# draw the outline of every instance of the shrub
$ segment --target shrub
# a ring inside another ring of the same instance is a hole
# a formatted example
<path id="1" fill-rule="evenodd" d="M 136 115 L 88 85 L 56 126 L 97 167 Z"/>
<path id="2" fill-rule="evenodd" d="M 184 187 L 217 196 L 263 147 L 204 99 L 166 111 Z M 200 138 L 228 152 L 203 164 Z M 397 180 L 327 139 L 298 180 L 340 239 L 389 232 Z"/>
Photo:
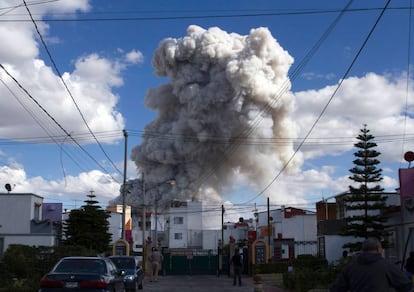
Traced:
<path id="1" fill-rule="evenodd" d="M 308 291 L 312 289 L 321 288 L 328 288 L 331 283 L 335 280 L 340 270 L 336 267 L 332 265 L 328 265 L 325 259 L 313 257 L 306 256 L 304 257 L 298 257 L 293 263 L 294 267 L 293 272 L 283 274 L 283 283 L 284 287 L 293 292 L 304 292 Z"/>
<path id="2" fill-rule="evenodd" d="M 10 245 L 5 252 L 0 263 L 0 287 L 4 287 L 4 289 L 0 291 L 18 291 L 22 292 L 29 291 L 37 291 L 38 285 L 41 277 L 51 269 L 60 258 L 67 256 L 96 256 L 96 251 L 90 250 L 83 247 L 71 246 L 45 247 L 35 247 L 24 245 Z"/>

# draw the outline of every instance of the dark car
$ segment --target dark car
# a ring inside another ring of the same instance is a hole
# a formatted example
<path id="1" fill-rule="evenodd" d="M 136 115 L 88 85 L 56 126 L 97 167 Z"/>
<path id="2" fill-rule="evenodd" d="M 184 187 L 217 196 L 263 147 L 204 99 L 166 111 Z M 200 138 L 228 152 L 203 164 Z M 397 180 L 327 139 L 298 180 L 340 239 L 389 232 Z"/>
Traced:
<path id="1" fill-rule="evenodd" d="M 101 257 L 67 257 L 60 259 L 50 272 L 43 276 L 40 282 L 39 292 L 50 291 L 89 291 L 112 292 L 124 292 L 123 273 L 119 271 L 111 260 Z"/>
<path id="2" fill-rule="evenodd" d="M 141 263 L 139 262 L 139 258 L 134 256 L 109 256 L 110 260 L 114 263 L 119 270 L 124 271 L 124 281 L 125 287 L 127 291 L 135 291 L 143 289 L 143 285 L 144 273 L 141 267 Z"/>

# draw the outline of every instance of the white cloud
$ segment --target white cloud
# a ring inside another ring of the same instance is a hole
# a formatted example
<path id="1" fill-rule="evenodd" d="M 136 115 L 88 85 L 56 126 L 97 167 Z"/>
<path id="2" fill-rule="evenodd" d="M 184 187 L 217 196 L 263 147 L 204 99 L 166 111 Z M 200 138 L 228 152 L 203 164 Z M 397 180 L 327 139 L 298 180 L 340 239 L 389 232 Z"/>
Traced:
<path id="1" fill-rule="evenodd" d="M 126 62 L 128 63 L 135 64 L 142 63 L 144 58 L 142 53 L 140 51 L 136 50 L 133 50 L 131 51 L 125 55 Z"/>
<path id="2" fill-rule="evenodd" d="M 306 72 L 302 74 L 303 75 L 301 76 L 307 80 L 323 79 L 328 80 L 332 80 L 336 77 L 335 74 L 331 73 L 323 74 L 315 72 Z"/>
<path id="3" fill-rule="evenodd" d="M 375 137 L 393 134 L 402 135 L 404 128 L 404 122 L 409 133 L 414 127 L 414 120 L 409 115 L 406 120 L 403 114 L 405 107 L 405 98 L 414 94 L 413 90 L 406 91 L 405 79 L 401 76 L 396 77 L 369 73 L 362 77 L 352 77 L 345 80 L 316 126 L 302 150 L 307 159 L 315 158 L 324 155 L 338 155 L 353 148 L 354 139 L 358 134 L 364 123 Z M 293 119 L 298 123 L 300 131 L 299 137 L 305 137 L 312 125 L 321 113 L 323 108 L 328 102 L 334 92 L 336 85 L 332 85 L 318 90 L 310 90 L 295 93 L 296 97 L 296 107 Z M 401 141 L 393 141 L 396 143 L 378 143 L 379 150 L 383 155 L 383 159 L 387 161 L 397 161 L 401 155 L 400 151 L 396 151 L 396 145 L 401 145 Z M 412 102 L 408 105 L 412 107 Z"/>
<path id="4" fill-rule="evenodd" d="M 109 175 L 96 170 L 80 173 L 76 176 L 71 176 L 63 177 L 58 180 L 48 180 L 40 176 L 28 177 L 23 166 L 15 162 L 12 164 L 0 167 L 0 181 L 11 184 L 12 186 L 12 192 L 21 193 L 34 193 L 45 198 L 45 202 L 62 202 L 67 209 L 72 208 L 76 201 L 79 201 L 78 206 L 83 205 L 83 201 L 87 198 L 86 195 L 92 190 L 96 196 L 96 200 L 100 203 L 106 205 L 108 201 L 119 195 L 119 184 L 112 179 Z"/>
<path id="5" fill-rule="evenodd" d="M 69 133 L 87 133 L 88 130 L 72 98 L 74 99 L 92 131 L 107 131 L 123 129 L 125 124 L 121 113 L 116 110 L 119 97 L 112 92 L 114 88 L 124 85 L 121 74 L 126 65 L 117 61 L 104 58 L 95 53 L 84 56 L 75 61 L 75 68 L 73 72 L 63 72 L 63 78 L 72 95 L 66 90 L 61 80 L 45 62 L 39 58 L 39 48 L 43 49 L 37 41 L 35 29 L 32 23 L 5 23 L 0 24 L 0 37 L 3 41 L 0 47 L 0 63 L 4 65 L 8 73 L 17 80 L 18 84 L 4 71 L 0 69 L 0 99 L 2 103 L 0 110 L 0 138 L 10 139 L 22 137 L 35 137 L 63 135 L 62 127 Z M 86 11 L 90 8 L 87 0 L 75 0 L 77 1 L 62 2 L 29 6 L 39 19 L 44 13 Z M 41 27 L 44 38 L 55 38 L 48 35 L 48 27 L 38 20 L 37 25 Z M 131 51 L 129 61 L 138 61 L 139 51 Z M 12 12 L 23 12 L 28 13 L 23 6 Z M 113 138 L 103 142 L 114 142 Z M 13 6 L 12 2 L 3 4 Z M 59 125 L 55 124 L 50 117 L 54 119 Z"/>

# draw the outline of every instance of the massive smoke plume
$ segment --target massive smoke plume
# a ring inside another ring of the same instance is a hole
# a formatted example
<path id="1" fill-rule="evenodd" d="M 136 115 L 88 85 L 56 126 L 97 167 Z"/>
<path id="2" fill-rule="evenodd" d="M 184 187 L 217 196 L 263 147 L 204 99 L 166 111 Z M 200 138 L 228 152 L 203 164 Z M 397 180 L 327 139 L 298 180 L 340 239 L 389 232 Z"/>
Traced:
<path id="1" fill-rule="evenodd" d="M 294 107 L 290 91 L 290 83 L 287 74 L 293 59 L 275 40 L 267 28 L 252 29 L 249 35 L 244 36 L 233 33 L 228 33 L 216 27 L 207 30 L 194 25 L 188 27 L 186 36 L 178 39 L 168 38 L 161 41 L 153 57 L 153 65 L 158 76 L 167 77 L 170 83 L 149 90 L 145 99 L 146 106 L 158 112 L 156 119 L 145 127 L 142 143 L 133 149 L 131 158 L 136 164 L 139 174 L 144 173 L 148 199 L 157 195 L 161 205 L 175 199 L 203 199 L 203 190 L 211 188 L 224 197 L 223 189 L 231 185 L 235 176 L 242 177 L 252 186 L 258 189 L 268 184 L 282 166 L 289 159 L 293 152 L 291 141 L 293 124 L 289 116 Z M 142 191 L 142 180 L 137 178 L 134 193 Z M 170 187 L 164 182 L 175 178 L 175 187 Z M 127 202 L 134 204 L 132 195 Z"/>

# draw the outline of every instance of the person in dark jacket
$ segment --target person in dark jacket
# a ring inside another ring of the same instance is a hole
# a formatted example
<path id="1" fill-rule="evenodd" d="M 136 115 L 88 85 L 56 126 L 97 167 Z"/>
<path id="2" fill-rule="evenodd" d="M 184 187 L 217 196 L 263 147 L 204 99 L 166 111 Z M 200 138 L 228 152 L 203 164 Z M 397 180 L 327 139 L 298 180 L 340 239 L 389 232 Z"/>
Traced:
<path id="1" fill-rule="evenodd" d="M 404 268 L 405 266 L 406 271 L 412 276 L 414 275 L 414 251 L 411 251 L 408 258 L 407 259 Z"/>
<path id="2" fill-rule="evenodd" d="M 376 291 L 374 292 L 390 291 L 390 288 L 394 288 L 398 292 L 407 292 L 412 290 L 412 281 L 399 269 L 397 265 L 391 263 L 382 257 L 382 247 L 380 241 L 375 238 L 370 238 L 362 243 L 362 252 L 348 265 L 344 269 L 330 288 L 330 292 L 344 292 L 348 291 L 353 292 L 359 292 Z"/>
<path id="3" fill-rule="evenodd" d="M 236 248 L 235 253 L 232 258 L 232 262 L 234 271 L 233 280 L 233 285 L 236 285 L 236 279 L 238 279 L 238 283 L 240 287 L 242 285 L 241 278 L 242 262 L 242 258 L 240 254 L 238 248 L 237 250 Z"/>

